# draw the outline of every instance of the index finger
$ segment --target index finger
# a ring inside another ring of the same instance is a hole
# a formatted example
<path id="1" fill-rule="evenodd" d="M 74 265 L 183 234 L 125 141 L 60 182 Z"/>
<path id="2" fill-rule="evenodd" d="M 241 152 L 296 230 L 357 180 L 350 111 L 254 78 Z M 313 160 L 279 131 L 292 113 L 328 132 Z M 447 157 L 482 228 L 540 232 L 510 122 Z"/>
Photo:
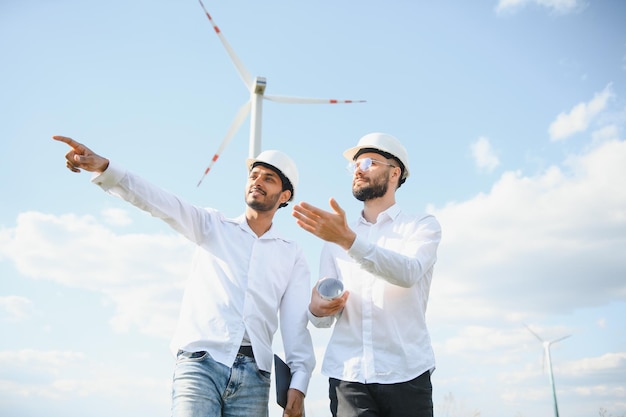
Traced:
<path id="1" fill-rule="evenodd" d="M 55 140 L 63 142 L 69 145 L 70 147 L 75 148 L 76 148 L 82 145 L 81 144 L 71 138 L 63 136 L 57 135 L 55 135 L 51 137 Z"/>

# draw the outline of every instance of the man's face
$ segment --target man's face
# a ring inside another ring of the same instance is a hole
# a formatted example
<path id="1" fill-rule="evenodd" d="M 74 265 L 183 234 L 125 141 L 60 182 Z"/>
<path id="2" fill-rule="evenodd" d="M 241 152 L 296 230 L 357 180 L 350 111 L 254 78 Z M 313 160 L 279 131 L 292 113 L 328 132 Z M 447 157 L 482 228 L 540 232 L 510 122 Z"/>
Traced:
<path id="1" fill-rule="evenodd" d="M 396 166 L 393 160 L 386 160 L 383 156 L 376 153 L 365 153 L 358 156 L 355 162 L 358 167 L 354 170 L 353 177 L 352 190 L 354 197 L 361 201 L 365 201 L 382 197 L 386 194 L 389 186 L 390 172 Z M 370 158 L 372 164 L 366 169 L 360 169 L 364 166 L 363 161 Z"/>
<path id="2" fill-rule="evenodd" d="M 249 207 L 258 211 L 270 211 L 276 209 L 283 193 L 282 188 L 282 182 L 278 174 L 273 170 L 263 166 L 257 165 L 250 171 L 246 185 L 245 196 L 246 203 Z"/>

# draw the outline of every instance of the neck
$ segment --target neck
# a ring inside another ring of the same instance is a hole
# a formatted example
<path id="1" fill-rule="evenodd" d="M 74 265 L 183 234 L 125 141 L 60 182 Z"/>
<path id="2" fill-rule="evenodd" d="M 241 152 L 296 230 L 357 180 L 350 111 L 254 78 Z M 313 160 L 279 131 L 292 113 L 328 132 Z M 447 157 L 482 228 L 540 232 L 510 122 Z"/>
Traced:
<path id="1" fill-rule="evenodd" d="M 363 213 L 362 211 L 363 216 L 368 222 L 373 224 L 376 223 L 378 215 L 389 208 L 395 204 L 395 194 L 388 192 L 385 196 L 378 198 L 365 201 L 364 204 Z"/>
<path id="2" fill-rule="evenodd" d="M 256 235 L 260 237 L 264 234 L 271 228 L 274 214 L 275 214 L 275 210 L 268 212 L 261 212 L 248 208 L 246 211 L 246 219 L 249 226 Z"/>

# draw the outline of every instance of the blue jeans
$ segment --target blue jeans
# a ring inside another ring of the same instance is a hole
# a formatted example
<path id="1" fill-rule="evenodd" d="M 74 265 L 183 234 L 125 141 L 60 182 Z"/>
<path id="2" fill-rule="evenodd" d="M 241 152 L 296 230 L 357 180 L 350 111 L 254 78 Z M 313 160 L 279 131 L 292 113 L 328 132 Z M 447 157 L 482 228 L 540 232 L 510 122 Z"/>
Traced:
<path id="1" fill-rule="evenodd" d="M 178 353 L 173 379 L 172 398 L 172 417 L 249 417 L 254 416 L 267 417 L 270 385 L 270 373 L 258 369 L 254 358 L 238 354 L 234 363 L 231 368 L 217 362 L 206 352 L 182 352 Z"/>

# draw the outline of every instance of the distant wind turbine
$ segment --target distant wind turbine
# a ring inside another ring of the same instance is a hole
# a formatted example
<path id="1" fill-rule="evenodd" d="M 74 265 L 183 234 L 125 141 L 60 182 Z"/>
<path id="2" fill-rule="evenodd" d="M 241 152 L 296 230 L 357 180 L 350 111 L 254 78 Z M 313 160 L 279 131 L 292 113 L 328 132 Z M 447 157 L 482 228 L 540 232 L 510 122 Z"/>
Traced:
<path id="1" fill-rule="evenodd" d="M 277 102 L 290 103 L 327 104 L 350 103 L 362 103 L 366 100 L 345 100 L 310 98 L 305 98 L 265 95 L 266 81 L 264 77 L 252 77 L 239 58 L 238 58 L 218 27 L 215 23 L 203 4 L 202 0 L 198 0 L 201 6 L 236 68 L 240 76 L 250 93 L 250 99 L 240 108 L 228 130 L 226 135 L 198 183 L 199 186 L 227 145 L 249 114 L 251 114 L 250 125 L 250 130 L 249 157 L 254 158 L 261 152 L 262 99 L 265 99 Z"/>
<path id="2" fill-rule="evenodd" d="M 554 413 L 555 417 L 559 417 L 558 407 L 555 386 L 551 360 L 550 346 L 571 336 L 572 335 L 567 335 L 551 341 L 545 341 L 537 334 L 527 325 L 525 325 L 530 332 L 542 343 L 544 351 L 544 360 L 547 360 L 548 369 L 549 373 L 549 381 L 551 386 L 553 398 L 554 409 Z"/>

